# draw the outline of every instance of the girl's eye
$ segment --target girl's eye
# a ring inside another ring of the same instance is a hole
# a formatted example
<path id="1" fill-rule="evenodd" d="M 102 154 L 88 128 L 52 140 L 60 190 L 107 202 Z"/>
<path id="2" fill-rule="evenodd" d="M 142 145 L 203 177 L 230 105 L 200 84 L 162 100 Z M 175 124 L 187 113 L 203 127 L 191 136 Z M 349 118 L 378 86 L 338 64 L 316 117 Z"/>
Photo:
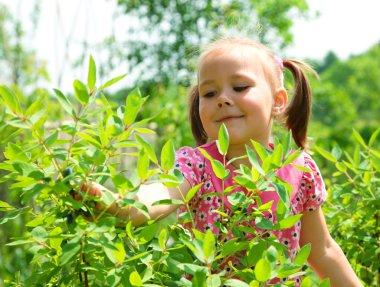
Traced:
<path id="1" fill-rule="evenodd" d="M 233 90 L 236 92 L 242 92 L 248 88 L 250 87 L 248 86 L 240 86 L 236 87 L 233 87 Z"/>
<path id="2" fill-rule="evenodd" d="M 214 96 L 215 94 L 215 92 L 208 92 L 204 94 L 203 97 L 209 98 Z"/>

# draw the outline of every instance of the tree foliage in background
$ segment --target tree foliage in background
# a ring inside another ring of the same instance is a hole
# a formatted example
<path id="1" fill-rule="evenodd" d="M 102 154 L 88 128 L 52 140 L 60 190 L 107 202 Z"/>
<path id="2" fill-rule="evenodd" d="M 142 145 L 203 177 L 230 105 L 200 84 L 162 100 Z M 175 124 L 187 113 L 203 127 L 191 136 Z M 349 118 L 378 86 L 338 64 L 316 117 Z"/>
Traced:
<path id="1" fill-rule="evenodd" d="M 276 0 L 259 1 L 255 0 L 246 0 L 242 1 L 232 0 L 224 1 L 220 0 L 180 1 L 159 0 L 155 1 L 145 0 L 141 1 L 127 0 L 118 0 L 118 4 L 124 9 L 126 15 L 138 20 L 138 25 L 130 27 L 127 32 L 128 36 L 125 53 L 130 65 L 142 73 L 140 80 L 150 80 L 167 85 L 169 83 L 179 83 L 188 85 L 192 78 L 188 73 L 194 69 L 194 59 L 197 55 L 201 46 L 224 32 L 241 33 L 242 30 L 248 35 L 272 46 L 283 47 L 291 43 L 293 39 L 291 29 L 295 17 L 305 16 L 308 9 L 307 1 L 301 0 L 290 0 L 286 1 Z"/>
<path id="2" fill-rule="evenodd" d="M 2 72 L 0 76 L 0 82 L 9 84 L 13 84 L 17 86 L 26 88 L 29 86 L 33 86 L 40 81 L 49 80 L 49 76 L 46 70 L 45 64 L 37 59 L 34 51 L 25 45 L 25 33 L 19 19 L 15 19 L 4 4 L 0 4 L 0 68 Z M 36 5 L 34 13 L 38 15 L 38 5 Z M 35 26 L 37 20 L 35 18 L 30 26 Z"/>
<path id="3" fill-rule="evenodd" d="M 352 144 L 350 137 L 353 128 L 357 129 L 367 141 L 380 124 L 380 103 L 379 99 L 380 91 L 380 87 L 378 79 L 380 78 L 380 67 L 378 64 L 380 60 L 380 43 L 375 45 L 365 52 L 351 57 L 344 62 L 332 54 L 327 54 L 325 60 L 315 68 L 321 69 L 320 77 L 320 81 L 313 81 L 312 86 L 314 94 L 313 121 L 316 125 L 312 132 L 317 139 L 318 144 L 324 145 L 331 144 L 327 148 L 332 148 L 333 143 L 345 148 Z"/>
<path id="4" fill-rule="evenodd" d="M 341 149 L 337 144 L 329 151 L 317 147 L 316 151 L 328 161 L 336 167 L 331 170 L 330 176 L 326 177 L 329 196 L 325 209 L 327 215 L 327 219 L 331 227 L 330 230 L 332 235 L 344 251 L 346 255 L 350 260 L 352 267 L 361 279 L 365 282 L 365 286 L 378 286 L 380 283 L 380 156 L 378 140 L 378 136 L 380 132 L 380 127 L 370 135 L 370 138 L 366 141 L 355 129 L 350 138 L 353 143 L 353 153 Z"/>

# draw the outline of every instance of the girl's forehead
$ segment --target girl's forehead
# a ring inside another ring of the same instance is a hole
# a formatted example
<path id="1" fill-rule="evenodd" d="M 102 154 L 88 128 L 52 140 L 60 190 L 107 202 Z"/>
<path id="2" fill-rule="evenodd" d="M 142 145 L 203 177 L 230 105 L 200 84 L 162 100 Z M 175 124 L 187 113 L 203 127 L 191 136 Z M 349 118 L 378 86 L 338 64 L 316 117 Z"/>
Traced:
<path id="1" fill-rule="evenodd" d="M 199 76 L 202 76 L 203 72 L 207 73 L 208 68 L 221 69 L 225 70 L 229 68 L 242 69 L 253 69 L 255 70 L 263 68 L 264 60 L 265 55 L 257 49 L 253 47 L 238 47 L 231 46 L 227 47 L 220 47 L 213 49 L 201 57 L 199 65 Z"/>

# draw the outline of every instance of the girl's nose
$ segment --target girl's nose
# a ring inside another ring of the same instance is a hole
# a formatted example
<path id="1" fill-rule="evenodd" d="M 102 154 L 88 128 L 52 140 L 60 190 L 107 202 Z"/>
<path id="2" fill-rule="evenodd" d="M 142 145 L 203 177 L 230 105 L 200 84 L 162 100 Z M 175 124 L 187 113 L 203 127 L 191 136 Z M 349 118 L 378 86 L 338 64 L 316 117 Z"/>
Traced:
<path id="1" fill-rule="evenodd" d="M 222 105 L 231 106 L 231 102 L 229 101 L 219 101 L 218 103 L 218 107 L 221 108 L 224 106 Z"/>
<path id="2" fill-rule="evenodd" d="M 230 97 L 226 94 L 225 95 L 224 93 L 220 95 L 218 99 L 218 107 L 221 108 L 224 106 L 230 106 L 232 105 L 232 101 Z"/>

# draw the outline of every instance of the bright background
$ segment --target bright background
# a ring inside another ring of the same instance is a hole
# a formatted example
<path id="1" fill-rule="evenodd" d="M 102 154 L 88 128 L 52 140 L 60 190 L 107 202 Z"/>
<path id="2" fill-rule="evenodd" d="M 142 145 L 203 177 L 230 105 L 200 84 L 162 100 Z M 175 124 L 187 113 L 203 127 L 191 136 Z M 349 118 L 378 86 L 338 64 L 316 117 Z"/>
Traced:
<path id="1" fill-rule="evenodd" d="M 37 51 L 38 58 L 46 60 L 53 87 L 57 85 L 59 74 L 63 76 L 60 88 L 65 89 L 70 86 L 74 77 L 83 78 L 86 72 L 87 66 L 83 64 L 83 69 L 72 70 L 71 64 L 78 56 L 83 47 L 83 42 L 87 42 L 89 47 L 95 47 L 100 44 L 104 38 L 113 33 L 120 39 L 125 38 L 127 25 L 138 25 L 138 22 L 122 20 L 118 17 L 120 10 L 115 1 L 103 0 L 41 0 L 41 8 L 36 35 L 29 35 L 28 44 Z M 294 44 L 285 52 L 287 56 L 320 60 L 325 56 L 328 51 L 332 51 L 340 58 L 344 59 L 352 55 L 363 52 L 374 44 L 380 41 L 380 19 L 379 15 L 380 7 L 380 0 L 347 1 L 339 0 L 308 0 L 312 14 L 320 14 L 307 20 L 296 19 L 293 27 L 294 37 Z M 22 20 L 24 29 L 29 29 L 32 1 L 20 0 L 0 0 L 0 3 L 6 3 L 13 13 Z M 123 67 L 119 67 L 121 71 L 115 71 L 115 74 L 122 73 Z"/>

